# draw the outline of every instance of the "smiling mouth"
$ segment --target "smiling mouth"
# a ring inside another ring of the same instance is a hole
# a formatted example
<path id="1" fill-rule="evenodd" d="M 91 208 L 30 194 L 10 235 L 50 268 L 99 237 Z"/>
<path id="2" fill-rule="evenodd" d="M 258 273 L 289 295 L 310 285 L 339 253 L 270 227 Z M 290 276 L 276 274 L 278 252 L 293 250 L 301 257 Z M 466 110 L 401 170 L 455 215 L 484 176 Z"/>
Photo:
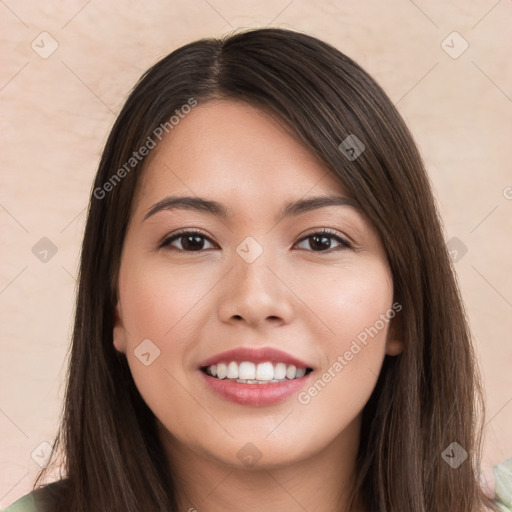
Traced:
<path id="1" fill-rule="evenodd" d="M 313 371 L 312 368 L 304 367 L 297 368 L 295 365 L 281 362 L 274 363 L 270 361 L 258 363 L 247 361 L 239 362 L 231 361 L 229 362 L 222 362 L 208 366 L 201 367 L 201 371 L 207 375 L 216 379 L 230 381 L 245 384 L 263 384 L 280 383 L 301 378 Z"/>

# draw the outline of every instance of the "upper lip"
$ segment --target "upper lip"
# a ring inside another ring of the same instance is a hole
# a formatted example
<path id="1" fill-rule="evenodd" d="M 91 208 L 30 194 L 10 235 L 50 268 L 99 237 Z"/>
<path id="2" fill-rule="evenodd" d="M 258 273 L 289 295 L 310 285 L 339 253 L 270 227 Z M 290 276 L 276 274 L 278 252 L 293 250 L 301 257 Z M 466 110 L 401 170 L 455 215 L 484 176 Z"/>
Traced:
<path id="1" fill-rule="evenodd" d="M 298 368 L 313 368 L 309 364 L 283 351 L 269 347 L 254 348 L 248 347 L 242 347 L 219 353 L 203 361 L 199 366 L 204 367 L 223 362 L 228 363 L 232 361 L 239 362 L 247 361 L 256 363 L 265 362 L 281 362 L 290 365 L 294 365 Z"/>

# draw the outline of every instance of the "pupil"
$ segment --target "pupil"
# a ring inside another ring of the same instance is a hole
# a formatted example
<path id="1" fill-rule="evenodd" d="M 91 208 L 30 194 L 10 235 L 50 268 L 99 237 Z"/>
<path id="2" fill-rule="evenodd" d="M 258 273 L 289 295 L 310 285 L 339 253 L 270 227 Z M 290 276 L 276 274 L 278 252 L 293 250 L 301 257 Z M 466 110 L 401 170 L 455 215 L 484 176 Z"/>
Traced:
<path id="1" fill-rule="evenodd" d="M 203 244 L 203 240 L 202 236 L 198 235 L 190 235 L 183 238 L 182 246 L 186 250 L 201 250 Z M 330 237 L 323 235 L 313 235 L 311 238 L 313 242 L 309 244 L 313 249 L 324 250 L 329 248 L 330 244 Z"/>
<path id="2" fill-rule="evenodd" d="M 314 248 L 315 250 L 315 246 L 321 250 L 328 249 L 330 244 L 330 238 L 324 235 L 313 235 L 312 238 L 314 242 L 310 244 L 313 250 Z M 323 240 L 320 243 L 319 240 Z"/>
<path id="3" fill-rule="evenodd" d="M 191 235 L 184 237 L 182 244 L 183 248 L 187 250 L 197 250 L 202 248 L 202 237 L 198 235 Z M 189 242 L 193 240 L 191 243 Z"/>

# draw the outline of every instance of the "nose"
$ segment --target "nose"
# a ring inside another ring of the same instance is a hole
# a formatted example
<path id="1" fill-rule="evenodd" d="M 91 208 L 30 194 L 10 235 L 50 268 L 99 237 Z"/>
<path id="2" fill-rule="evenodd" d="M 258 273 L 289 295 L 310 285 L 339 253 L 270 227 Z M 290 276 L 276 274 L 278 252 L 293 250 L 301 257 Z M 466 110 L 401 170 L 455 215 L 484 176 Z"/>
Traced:
<path id="1" fill-rule="evenodd" d="M 235 253 L 233 259 L 234 266 L 223 281 L 221 296 L 218 314 L 221 320 L 228 323 L 244 323 L 252 327 L 258 327 L 270 322 L 276 325 L 282 325 L 290 322 L 293 314 L 293 307 L 292 302 L 294 295 L 288 282 L 290 274 L 286 272 L 283 265 L 277 264 L 275 260 L 269 257 L 269 251 L 264 251 L 257 259 L 249 263 Z"/>

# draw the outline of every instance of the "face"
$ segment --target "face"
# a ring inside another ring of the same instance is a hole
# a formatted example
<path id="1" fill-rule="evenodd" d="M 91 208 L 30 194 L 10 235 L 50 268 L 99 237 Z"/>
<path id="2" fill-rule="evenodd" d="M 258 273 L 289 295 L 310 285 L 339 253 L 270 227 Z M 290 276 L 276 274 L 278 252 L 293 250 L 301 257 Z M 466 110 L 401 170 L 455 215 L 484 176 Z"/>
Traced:
<path id="1" fill-rule="evenodd" d="M 222 464 L 242 467 L 258 460 L 261 466 L 272 467 L 298 462 L 335 446 L 355 444 L 361 413 L 374 388 L 385 354 L 396 355 L 403 347 L 394 334 L 394 317 L 400 308 L 393 300 L 393 283 L 384 248 L 377 233 L 340 184 L 319 160 L 270 115 L 245 103 L 218 100 L 199 105 L 183 118 L 149 155 L 137 191 L 124 244 L 119 275 L 114 346 L 125 353 L 138 390 L 159 421 L 170 446 Z M 214 206 L 169 202 L 171 196 L 215 201 Z M 313 197 L 340 197 L 336 204 L 308 203 Z M 306 200 L 301 208 L 286 208 L 287 204 Z"/>

